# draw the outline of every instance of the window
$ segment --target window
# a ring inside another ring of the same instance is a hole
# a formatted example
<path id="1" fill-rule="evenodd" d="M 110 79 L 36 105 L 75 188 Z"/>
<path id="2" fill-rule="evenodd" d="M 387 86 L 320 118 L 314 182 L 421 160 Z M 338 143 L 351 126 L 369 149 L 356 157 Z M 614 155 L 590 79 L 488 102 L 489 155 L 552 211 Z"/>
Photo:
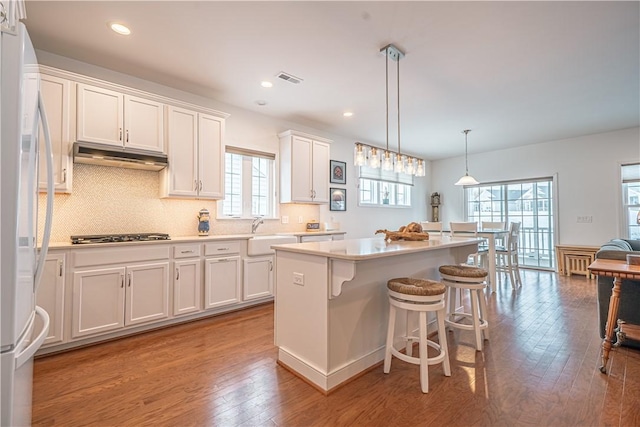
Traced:
<path id="1" fill-rule="evenodd" d="M 536 180 L 496 183 L 465 188 L 466 205 L 467 209 L 466 216 L 467 220 L 477 222 L 490 221 L 521 222 L 519 249 L 520 264 L 525 266 L 548 269 L 554 269 L 555 254 L 554 256 L 553 183 L 552 177 Z"/>
<path id="2" fill-rule="evenodd" d="M 360 206 L 411 207 L 411 188 L 413 184 L 413 177 L 409 175 L 403 176 L 402 174 L 361 166 L 359 172 L 359 182 L 358 201 Z"/>
<path id="3" fill-rule="evenodd" d="M 640 163 L 626 164 L 621 166 L 622 188 L 623 209 L 624 217 L 625 237 L 629 239 L 640 239 Z"/>
<path id="4" fill-rule="evenodd" d="M 276 198 L 275 185 L 275 155 L 251 151 L 228 146 L 225 155 L 225 199 L 218 204 L 219 218 L 251 218 L 259 216 L 270 218 L 275 217 Z"/>

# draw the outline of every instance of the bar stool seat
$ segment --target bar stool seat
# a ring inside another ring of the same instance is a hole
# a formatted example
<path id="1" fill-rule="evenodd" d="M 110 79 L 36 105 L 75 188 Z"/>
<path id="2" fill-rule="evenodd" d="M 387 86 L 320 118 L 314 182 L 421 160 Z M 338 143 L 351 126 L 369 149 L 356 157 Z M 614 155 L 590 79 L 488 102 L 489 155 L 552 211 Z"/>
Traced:
<path id="1" fill-rule="evenodd" d="M 483 351 L 483 339 L 489 339 L 488 323 L 486 319 L 487 312 L 486 303 L 486 299 L 484 291 L 487 286 L 486 279 L 488 275 L 487 270 L 478 267 L 454 265 L 444 265 L 439 267 L 439 271 L 441 275 L 443 284 L 447 287 L 448 307 L 445 323 L 448 327 L 474 331 L 475 337 L 475 344 L 476 350 Z M 458 294 L 462 303 L 464 290 L 469 290 L 471 303 L 471 312 L 456 312 L 455 302 Z M 465 318 L 471 320 L 471 324 L 465 324 L 460 322 Z"/>
<path id="2" fill-rule="evenodd" d="M 389 373 L 391 365 L 392 355 L 406 362 L 419 365 L 421 389 L 423 393 L 428 393 L 428 365 L 443 363 L 444 376 L 450 376 L 451 372 L 448 354 L 447 341 L 445 326 L 445 299 L 446 287 L 441 282 L 430 280 L 411 278 L 394 278 L 387 282 L 390 307 L 383 373 Z M 404 354 L 394 347 L 395 324 L 397 309 L 405 310 L 406 316 L 406 334 L 401 338 L 406 341 Z M 427 312 L 435 312 L 438 326 L 438 343 L 427 339 Z M 410 328 L 409 316 L 413 312 L 419 312 L 418 337 L 414 336 Z M 419 345 L 419 357 L 412 357 L 413 344 L 416 340 Z M 427 350 L 429 346 L 439 351 L 436 356 L 428 357 Z"/>

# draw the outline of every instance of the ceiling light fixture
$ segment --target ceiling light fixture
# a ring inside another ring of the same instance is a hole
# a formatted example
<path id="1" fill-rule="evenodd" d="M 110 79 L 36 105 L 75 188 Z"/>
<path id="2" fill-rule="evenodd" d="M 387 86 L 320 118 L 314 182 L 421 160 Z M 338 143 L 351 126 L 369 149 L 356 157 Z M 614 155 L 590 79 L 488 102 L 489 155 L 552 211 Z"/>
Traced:
<path id="1" fill-rule="evenodd" d="M 353 116 L 353 112 L 347 111 L 343 113 L 343 116 L 346 117 L 351 117 Z"/>
<path id="2" fill-rule="evenodd" d="M 117 23 L 112 23 L 107 25 L 115 32 L 122 35 L 130 35 L 131 31 L 128 27 L 123 24 Z"/>
<path id="3" fill-rule="evenodd" d="M 355 166 L 368 166 L 372 168 L 381 168 L 386 171 L 393 171 L 397 173 L 404 173 L 410 175 L 421 176 L 425 176 L 424 160 L 401 154 L 400 119 L 400 82 L 399 61 L 405 54 L 398 48 L 392 44 L 390 44 L 380 49 L 380 52 L 384 53 L 386 58 L 385 66 L 386 108 L 386 148 L 381 155 L 379 148 L 358 142 L 355 143 L 354 162 Z M 389 72 L 388 67 L 389 59 L 397 62 L 397 130 L 398 134 L 397 136 L 398 152 L 389 149 Z"/>
<path id="4" fill-rule="evenodd" d="M 470 186 L 477 185 L 480 183 L 476 179 L 469 175 L 468 170 L 468 155 L 467 148 L 468 150 L 467 137 L 468 133 L 472 130 L 467 129 L 462 131 L 465 135 L 465 175 L 460 178 L 454 185 L 461 186 Z"/>
<path id="5" fill-rule="evenodd" d="M 273 83 L 269 81 L 262 81 L 261 84 L 262 87 L 267 88 L 271 88 L 273 85 Z"/>

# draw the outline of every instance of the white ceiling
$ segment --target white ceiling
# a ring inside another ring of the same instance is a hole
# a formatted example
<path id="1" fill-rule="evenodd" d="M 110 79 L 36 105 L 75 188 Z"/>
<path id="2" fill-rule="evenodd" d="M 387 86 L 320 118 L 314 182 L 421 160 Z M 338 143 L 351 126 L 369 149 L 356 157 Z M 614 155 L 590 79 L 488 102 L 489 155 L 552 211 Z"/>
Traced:
<path id="1" fill-rule="evenodd" d="M 233 105 L 381 146 L 385 146 L 385 57 L 378 50 L 392 42 L 407 53 L 400 66 L 401 151 L 434 159 L 464 154 L 463 129 L 469 129 L 469 153 L 473 153 L 640 126 L 640 2 L 344 2 L 322 1 L 317 2 L 119 1 L 28 1 L 26 23 L 36 48 L 212 98 Z M 395 63 L 390 61 L 390 148 L 397 149 L 395 97 Z M 106 28 L 114 20 L 130 25 L 132 36 L 123 37 Z M 281 70 L 303 79 L 297 86 L 274 77 Z M 260 81 L 267 79 L 275 83 L 271 89 L 261 88 Z M 344 110 L 354 111 L 353 118 L 343 118 Z M 268 104 L 257 106 L 258 99 Z"/>

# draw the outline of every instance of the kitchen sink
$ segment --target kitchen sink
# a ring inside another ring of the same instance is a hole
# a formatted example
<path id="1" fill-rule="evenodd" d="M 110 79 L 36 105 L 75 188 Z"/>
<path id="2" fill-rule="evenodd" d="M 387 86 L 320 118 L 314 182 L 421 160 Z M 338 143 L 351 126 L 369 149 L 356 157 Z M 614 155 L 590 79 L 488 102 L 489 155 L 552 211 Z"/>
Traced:
<path id="1" fill-rule="evenodd" d="M 271 245 L 281 244 L 296 243 L 298 239 L 294 236 L 276 235 L 257 235 L 248 239 L 248 247 L 247 252 L 249 256 L 264 255 L 268 255 L 276 252 L 271 248 Z"/>

